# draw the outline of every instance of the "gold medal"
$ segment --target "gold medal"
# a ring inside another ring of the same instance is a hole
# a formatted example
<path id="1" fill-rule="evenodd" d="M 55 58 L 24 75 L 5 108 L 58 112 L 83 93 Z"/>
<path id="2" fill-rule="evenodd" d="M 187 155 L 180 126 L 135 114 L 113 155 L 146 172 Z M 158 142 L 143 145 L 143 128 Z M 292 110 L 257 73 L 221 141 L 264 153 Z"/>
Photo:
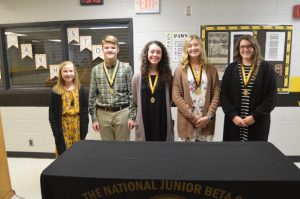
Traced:
<path id="1" fill-rule="evenodd" d="M 241 65 L 242 73 L 243 81 L 245 89 L 244 88 L 243 94 L 244 96 L 248 96 L 249 93 L 247 87 L 251 77 L 251 75 L 253 71 L 254 66 L 252 65 L 250 70 L 248 74 L 249 75 L 246 75 L 244 67 L 244 65 Z"/>
<path id="2" fill-rule="evenodd" d="M 112 95 L 114 95 L 115 92 L 113 88 L 109 88 L 109 93 Z"/>
<path id="3" fill-rule="evenodd" d="M 115 89 L 114 91 L 113 87 L 116 76 L 117 70 L 118 72 L 119 65 L 119 61 L 117 60 L 115 68 L 113 72 L 112 78 L 111 76 L 110 78 L 105 62 L 103 62 L 103 66 L 106 77 L 110 87 L 109 89 L 109 93 L 112 95 L 116 94 L 115 93 Z"/>
<path id="4" fill-rule="evenodd" d="M 198 87 L 195 92 L 197 94 L 195 95 L 200 95 L 201 91 L 202 90 Z"/>
<path id="5" fill-rule="evenodd" d="M 197 87 L 195 91 L 196 95 L 200 95 L 201 91 L 200 87 L 202 76 L 202 65 L 199 66 L 199 71 L 198 75 L 193 64 L 191 64 L 191 68 L 193 77 L 195 81 L 196 87 Z"/>
<path id="6" fill-rule="evenodd" d="M 248 89 L 244 89 L 243 94 L 244 96 L 248 96 Z"/>
<path id="7" fill-rule="evenodd" d="M 151 96 L 150 101 L 152 104 L 155 103 L 155 99 L 156 98 L 152 97 Z"/>
<path id="8" fill-rule="evenodd" d="M 151 91 L 152 95 L 154 94 L 156 86 L 157 86 L 158 80 L 159 75 L 158 72 L 156 72 L 155 79 L 154 83 L 152 83 L 152 80 L 149 72 L 148 77 L 149 84 Z M 153 103 L 151 104 L 155 103 L 155 98 L 152 96 L 150 99 L 150 103 Z"/>

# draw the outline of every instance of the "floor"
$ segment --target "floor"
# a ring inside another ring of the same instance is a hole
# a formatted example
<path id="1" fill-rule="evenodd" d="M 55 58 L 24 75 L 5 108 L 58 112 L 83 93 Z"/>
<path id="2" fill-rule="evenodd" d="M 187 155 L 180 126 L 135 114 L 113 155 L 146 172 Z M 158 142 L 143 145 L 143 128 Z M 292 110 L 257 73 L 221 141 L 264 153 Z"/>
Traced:
<path id="1" fill-rule="evenodd" d="M 17 195 L 12 198 L 15 199 L 41 199 L 40 184 L 40 175 L 43 170 L 55 160 L 53 159 L 45 159 L 23 158 L 8 158 L 8 162 L 9 168 L 12 187 L 16 194 Z"/>
<path id="2" fill-rule="evenodd" d="M 44 159 L 22 158 L 8 158 L 8 161 L 11 181 L 12 185 L 12 189 L 14 190 L 16 194 L 17 195 L 12 198 L 15 199 L 41 199 L 40 184 L 40 175 L 43 170 L 50 164 L 55 160 L 51 159 Z M 300 162 L 295 164 L 300 168 Z"/>

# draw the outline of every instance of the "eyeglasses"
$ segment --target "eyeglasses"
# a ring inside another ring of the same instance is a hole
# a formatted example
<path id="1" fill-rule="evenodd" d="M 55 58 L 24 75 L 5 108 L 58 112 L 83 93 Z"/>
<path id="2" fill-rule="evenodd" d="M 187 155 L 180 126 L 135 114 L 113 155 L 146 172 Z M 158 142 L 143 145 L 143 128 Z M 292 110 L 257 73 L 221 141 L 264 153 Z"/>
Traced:
<path id="1" fill-rule="evenodd" d="M 245 46 L 240 46 L 240 49 L 253 49 L 253 46 L 252 45 L 249 45 Z"/>

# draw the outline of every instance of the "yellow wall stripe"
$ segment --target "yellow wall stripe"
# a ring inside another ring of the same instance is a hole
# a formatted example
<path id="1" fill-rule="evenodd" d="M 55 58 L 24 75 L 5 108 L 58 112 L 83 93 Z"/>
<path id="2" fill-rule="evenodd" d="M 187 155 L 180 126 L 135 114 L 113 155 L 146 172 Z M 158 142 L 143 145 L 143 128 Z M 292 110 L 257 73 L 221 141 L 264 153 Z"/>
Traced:
<path id="1" fill-rule="evenodd" d="M 300 92 L 300 77 L 290 77 L 290 84 L 289 88 L 290 86 L 289 91 L 292 92 Z"/>

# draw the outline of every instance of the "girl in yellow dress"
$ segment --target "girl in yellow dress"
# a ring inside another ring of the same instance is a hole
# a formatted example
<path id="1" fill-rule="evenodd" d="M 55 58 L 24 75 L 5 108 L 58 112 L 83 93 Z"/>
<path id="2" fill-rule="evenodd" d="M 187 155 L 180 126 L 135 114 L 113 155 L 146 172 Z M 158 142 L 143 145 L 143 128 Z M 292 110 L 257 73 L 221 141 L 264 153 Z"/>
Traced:
<path id="1" fill-rule="evenodd" d="M 66 61 L 60 64 L 59 70 L 58 79 L 56 84 L 52 90 L 49 108 L 49 119 L 51 127 L 55 140 L 56 148 L 58 155 L 62 154 L 65 150 L 69 148 L 76 142 L 85 138 L 87 134 L 88 130 L 88 104 L 86 96 L 83 87 L 80 86 L 80 83 L 76 69 L 73 63 L 69 61 Z"/>

